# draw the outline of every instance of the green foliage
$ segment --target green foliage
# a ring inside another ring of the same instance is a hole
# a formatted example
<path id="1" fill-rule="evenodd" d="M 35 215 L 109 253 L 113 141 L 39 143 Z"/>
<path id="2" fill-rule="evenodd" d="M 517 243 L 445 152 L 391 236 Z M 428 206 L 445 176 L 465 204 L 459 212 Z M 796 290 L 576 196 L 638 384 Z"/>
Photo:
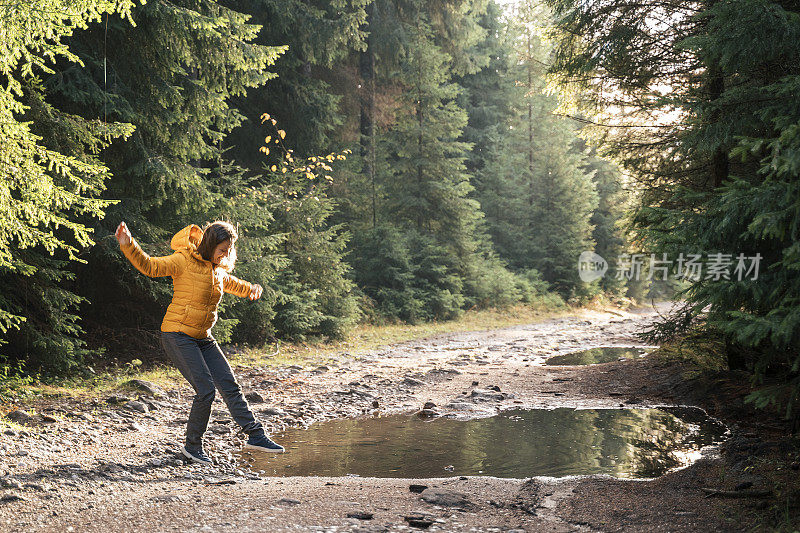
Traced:
<path id="1" fill-rule="evenodd" d="M 412 324 L 422 321 L 451 319 L 460 316 L 464 302 L 462 292 L 462 279 L 458 276 L 453 259 L 447 249 L 437 244 L 431 237 L 411 231 L 401 231 L 391 225 L 381 225 L 372 230 L 368 230 L 354 236 L 352 258 L 356 282 L 363 292 L 375 302 L 374 306 L 383 316 L 402 320 Z"/>
<path id="2" fill-rule="evenodd" d="M 0 294 L 0 344 L 24 338 L 24 344 L 5 346 L 3 356 L 13 359 L 29 358 L 38 362 L 54 358 L 51 353 L 62 354 L 67 367 L 80 358 L 82 342 L 77 340 L 77 317 L 71 313 L 82 299 L 61 286 L 70 276 L 64 272 L 65 260 L 77 261 L 80 248 L 93 244 L 92 230 L 83 220 L 101 217 L 111 202 L 98 198 L 110 174 L 96 154 L 114 138 L 130 136 L 132 129 L 128 124 L 104 124 L 61 112 L 44 102 L 40 78 L 53 72 L 53 61 L 79 62 L 79 58 L 65 46 L 64 39 L 110 12 L 128 18 L 134 3 L 129 1 L 87 1 L 67 2 L 66 1 L 20 2 L 0 6 L 3 34 L 0 46 L 0 69 L 5 85 L 0 93 L 0 132 L 4 141 L 0 144 L 0 275 L 4 286 Z"/>
<path id="3" fill-rule="evenodd" d="M 249 17 L 211 0 L 180 0 L 142 4 L 130 12 L 136 27 L 111 19 L 73 37 L 69 42 L 72 51 L 82 59 L 85 69 L 65 65 L 44 81 L 54 105 L 84 116 L 101 116 L 110 120 L 124 120 L 137 126 L 129 141 L 108 148 L 102 156 L 116 178 L 110 182 L 104 197 L 118 199 L 98 229 L 106 237 L 87 255 L 88 267 L 79 271 L 78 290 L 92 303 L 82 308 L 86 327 L 107 339 L 107 320 L 138 339 L 129 344 L 119 335 L 113 343 L 106 340 L 102 344 L 123 352 L 159 349 L 157 338 L 136 333 L 144 329 L 157 330 L 164 307 L 169 301 L 172 286 L 165 280 L 147 278 L 132 270 L 111 235 L 119 222 L 124 219 L 149 254 L 164 255 L 171 253 L 168 243 L 173 234 L 188 223 L 226 216 L 236 222 L 238 215 L 227 201 L 236 194 L 232 190 L 243 185 L 234 166 L 225 163 L 221 143 L 228 132 L 243 122 L 243 116 L 229 104 L 230 99 L 275 77 L 267 69 L 287 48 L 254 44 L 260 26 L 249 23 Z"/>
<path id="4" fill-rule="evenodd" d="M 618 204 L 615 173 L 576 142 L 576 128 L 553 115 L 557 99 L 546 95 L 542 67 L 550 51 L 531 29 L 544 14 L 530 12 L 522 25 L 507 20 L 498 4 L 476 0 L 425 2 L 418 0 L 167 0 L 146 3 L 98 1 L 48 2 L 0 7 L 10 32 L 1 64 L 8 88 L 0 98 L 5 143 L 0 150 L 0 330 L 6 358 L 61 372 L 73 371 L 90 354 L 142 360 L 159 351 L 157 329 L 172 291 L 168 280 L 145 278 L 130 268 L 111 233 L 124 219 L 148 254 L 168 255 L 170 237 L 187 224 L 223 218 L 240 226 L 238 277 L 261 284 L 265 290 L 259 302 L 225 296 L 214 333 L 218 341 L 262 344 L 270 338 L 341 338 L 363 315 L 414 322 L 456 318 L 466 309 L 548 300 L 551 286 L 568 298 L 592 292 L 576 280 L 575 257 L 592 244 L 592 216 L 598 216 L 598 243 L 613 248 Z M 605 201 L 597 211 L 596 185 Z"/>
<path id="5" fill-rule="evenodd" d="M 263 26 L 256 42 L 264 45 L 280 43 L 289 47 L 274 67 L 278 78 L 233 100 L 234 104 L 249 119 L 230 134 L 225 142 L 240 165 L 257 173 L 262 163 L 257 152 L 260 134 L 258 117 L 266 110 L 276 117 L 286 129 L 291 148 L 297 153 L 305 156 L 335 149 L 340 146 L 335 134 L 346 118 L 341 109 L 343 94 L 347 89 L 343 84 L 349 82 L 348 71 L 341 71 L 341 64 L 352 50 L 360 50 L 364 45 L 365 7 L 370 0 L 350 0 L 315 2 L 300 0 L 235 0 L 227 4 L 240 12 L 252 15 L 253 22 Z"/>
<path id="6" fill-rule="evenodd" d="M 469 162 L 475 174 L 476 194 L 486 218 L 486 227 L 499 256 L 514 269 L 536 269 L 564 297 L 587 297 L 597 290 L 596 286 L 588 287 L 577 278 L 576 259 L 580 253 L 593 247 L 591 217 L 600 215 L 593 179 L 602 160 L 590 157 L 576 140 L 576 126 L 554 115 L 558 99 L 545 94 L 545 74 L 542 66 L 550 53 L 535 28 L 545 20 L 546 14 L 538 7 L 524 3 L 519 5 L 513 19 L 505 23 L 501 20 L 499 8 L 492 3 L 481 21 L 487 30 L 482 46 L 491 59 L 487 67 L 461 80 L 465 88 L 463 102 L 471 118 L 463 136 L 476 144 Z M 606 205 L 608 218 L 618 216 L 619 206 Z M 618 178 L 619 174 L 611 169 L 602 177 L 610 182 Z"/>
<path id="7" fill-rule="evenodd" d="M 286 133 L 277 127 L 277 121 L 268 114 L 262 114 L 262 122 L 270 122 L 272 130 L 260 150 L 265 156 L 279 154 L 279 159 L 265 164 L 261 174 L 250 178 L 238 177 L 249 185 L 235 187 L 226 208 L 243 227 L 242 276 L 265 287 L 265 293 L 256 304 L 243 299 L 234 302 L 227 314 L 238 321 L 232 336 L 232 340 L 259 343 L 274 335 L 296 339 L 318 336 L 341 339 L 360 316 L 349 277 L 349 265 L 343 260 L 348 236 L 340 224 L 329 225 L 327 221 L 337 206 L 327 193 L 334 178 L 330 175 L 336 162 L 344 160 L 349 152 L 297 159 L 284 144 Z"/>
<path id="8" fill-rule="evenodd" d="M 757 385 L 767 385 L 750 396 L 758 406 L 782 405 L 786 416 L 798 418 L 800 354 L 800 287 L 795 276 L 800 265 L 798 251 L 800 144 L 797 137 L 800 112 L 797 101 L 800 49 L 800 12 L 795 4 L 765 0 L 729 0 L 697 6 L 644 3 L 619 11 L 615 0 L 590 4 L 554 0 L 565 34 L 557 55 L 555 71 L 584 90 L 590 107 L 623 106 L 629 110 L 623 128 L 607 128 L 602 134 L 608 142 L 606 146 L 639 183 L 643 192 L 633 221 L 639 241 L 656 253 L 729 254 L 732 261 L 730 277 L 691 279 L 682 294 L 688 304 L 659 327 L 676 335 L 701 319 L 707 327 L 722 334 L 729 367 L 750 370 Z M 738 255 L 748 258 L 761 254 L 758 277 L 737 275 Z M 667 27 L 647 23 L 657 18 L 673 21 Z M 661 117 L 660 127 L 649 127 L 653 117 Z"/>

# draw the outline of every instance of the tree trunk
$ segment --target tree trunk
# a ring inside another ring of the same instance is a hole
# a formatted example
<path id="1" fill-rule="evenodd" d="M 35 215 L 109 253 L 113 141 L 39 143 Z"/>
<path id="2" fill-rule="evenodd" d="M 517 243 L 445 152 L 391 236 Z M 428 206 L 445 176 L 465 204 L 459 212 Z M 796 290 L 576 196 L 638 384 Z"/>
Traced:
<path id="1" fill-rule="evenodd" d="M 376 196 L 375 173 L 375 127 L 374 122 L 375 100 L 375 68 L 374 39 L 371 27 L 374 15 L 375 3 L 373 2 L 367 8 L 366 30 L 369 34 L 367 41 L 367 48 L 360 53 L 359 67 L 361 84 L 360 99 L 361 108 L 360 113 L 360 151 L 363 163 L 363 173 L 371 185 L 372 207 L 372 222 L 373 230 L 376 226 Z"/>

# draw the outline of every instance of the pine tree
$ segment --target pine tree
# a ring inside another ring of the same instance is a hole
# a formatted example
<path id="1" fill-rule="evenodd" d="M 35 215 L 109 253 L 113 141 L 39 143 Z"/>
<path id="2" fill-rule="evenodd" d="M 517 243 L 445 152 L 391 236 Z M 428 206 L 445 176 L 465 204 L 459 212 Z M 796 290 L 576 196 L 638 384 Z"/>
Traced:
<path id="1" fill-rule="evenodd" d="M 449 81 L 449 57 L 433 43 L 432 30 L 424 11 L 418 10 L 414 19 L 407 23 L 406 31 L 410 38 L 401 74 L 405 90 L 401 97 L 403 113 L 398 113 L 398 120 L 386 138 L 387 149 L 392 156 L 392 180 L 387 186 L 390 202 L 387 207 L 392 219 L 422 234 L 432 235 L 459 257 L 464 258 L 474 250 L 471 232 L 480 215 L 478 203 L 467 197 L 472 188 L 465 170 L 465 161 L 470 145 L 457 140 L 467 121 L 466 113 L 455 102 L 459 86 Z"/>
<path id="2" fill-rule="evenodd" d="M 80 59 L 63 43 L 69 36 L 110 14 L 120 14 L 128 24 L 133 2 L 125 1 L 50 1 L 18 2 L 0 7 L 4 35 L 0 47 L 0 68 L 5 80 L 4 90 L 0 92 L 0 130 L 4 139 L 0 146 L 0 282 L 0 343 L 4 358 L 54 368 L 64 368 L 74 364 L 85 352 L 83 344 L 75 335 L 79 330 L 74 312 L 81 298 L 63 286 L 70 279 L 64 265 L 80 260 L 80 249 L 93 243 L 93 229 L 85 221 L 101 217 L 110 202 L 97 198 L 105 187 L 110 174 L 96 154 L 113 139 L 130 135 L 133 128 L 123 123 L 104 124 L 67 113 L 44 102 L 40 77 L 53 73 L 53 60 L 75 63 Z"/>
<path id="3" fill-rule="evenodd" d="M 476 116 L 474 133 L 482 150 L 475 156 L 481 204 L 487 216 L 489 230 L 501 257 L 517 270 L 535 269 L 564 296 L 587 296 L 587 291 L 578 279 L 577 258 L 582 251 L 592 249 L 590 216 L 598 202 L 581 144 L 577 140 L 575 126 L 553 115 L 558 104 L 554 97 L 545 95 L 544 63 L 550 51 L 541 41 L 536 29 L 546 15 L 538 8 L 525 4 L 520 6 L 507 27 L 502 42 L 498 37 L 497 21 L 489 28 L 490 54 L 495 60 L 490 64 L 487 81 L 498 85 L 496 90 L 481 90 L 480 84 L 473 90 L 472 115 Z M 472 83 L 481 78 L 475 77 L 465 81 Z"/>
<path id="4" fill-rule="evenodd" d="M 654 253 L 672 256 L 726 254 L 733 260 L 727 277 L 709 277 L 705 269 L 699 279 L 690 279 L 684 292 L 685 306 L 650 331 L 650 339 L 661 340 L 695 327 L 723 339 L 729 368 L 750 369 L 757 384 L 768 371 L 784 379 L 757 399 L 781 404 L 794 414 L 799 396 L 797 317 L 798 288 L 794 280 L 797 214 L 793 207 L 797 174 L 793 152 L 798 115 L 795 96 L 800 20 L 796 4 L 763 0 L 736 0 L 680 5 L 647 3 L 616 10 L 620 3 L 577 4 L 567 0 L 554 2 L 565 33 L 557 54 L 556 71 L 583 91 L 588 107 L 597 110 L 620 108 L 627 112 L 597 134 L 643 189 L 634 221 L 638 239 Z M 739 254 L 750 259 L 760 253 L 759 278 L 740 279 L 735 270 Z M 597 114 L 594 121 L 605 124 L 616 118 Z"/>
<path id="5" fill-rule="evenodd" d="M 264 46 L 279 44 L 289 47 L 274 67 L 277 78 L 269 84 L 252 90 L 234 100 L 233 104 L 247 117 L 246 121 L 229 135 L 224 144 L 232 148 L 231 153 L 240 165 L 257 172 L 261 164 L 258 152 L 260 133 L 260 115 L 267 111 L 280 122 L 286 131 L 289 145 L 300 157 L 347 148 L 339 142 L 337 135 L 346 118 L 342 100 L 355 81 L 349 69 L 340 67 L 351 53 L 363 49 L 365 38 L 363 27 L 367 17 L 366 8 L 371 0 L 322 1 L 310 2 L 303 0 L 234 0 L 230 3 L 237 11 L 252 15 L 252 22 L 263 26 L 255 42 Z"/>
<path id="6" fill-rule="evenodd" d="M 594 185 L 598 195 L 598 204 L 591 217 L 590 223 L 593 227 L 591 239 L 595 242 L 594 252 L 607 260 L 612 269 L 618 257 L 627 251 L 627 242 L 624 225 L 624 214 L 627 207 L 628 198 L 623 189 L 622 177 L 618 168 L 612 163 L 599 157 L 594 153 L 590 153 L 587 159 L 587 163 L 584 172 L 593 176 Z M 607 294 L 611 296 L 623 296 L 626 286 L 625 279 L 611 271 L 599 281 L 600 288 Z"/>
<path id="7" fill-rule="evenodd" d="M 170 253 L 169 239 L 181 226 L 221 217 L 227 176 L 212 173 L 212 169 L 226 168 L 221 162 L 224 136 L 243 121 L 242 115 L 228 104 L 230 99 L 275 77 L 267 69 L 286 48 L 256 45 L 252 42 L 260 28 L 248 22 L 249 17 L 211 0 L 180 0 L 145 4 L 130 12 L 136 27 L 112 19 L 71 37 L 70 46 L 86 67 L 61 66 L 43 82 L 50 102 L 79 116 L 126 121 L 137 127 L 128 141 L 111 146 L 101 156 L 115 175 L 104 195 L 121 201 L 108 210 L 105 220 L 96 230 L 107 237 L 87 253 L 88 265 L 77 272 L 77 290 L 92 303 L 80 309 L 98 344 L 113 346 L 122 352 L 149 352 L 158 347 L 156 332 L 171 291 L 165 280 L 152 280 L 132 271 L 111 234 L 120 220 L 125 220 L 147 252 L 158 256 Z M 129 345 L 117 345 L 101 338 L 133 338 Z M 113 335 L 106 325 L 110 320 L 114 325 Z M 237 214 L 228 211 L 224 214 L 235 220 Z"/>

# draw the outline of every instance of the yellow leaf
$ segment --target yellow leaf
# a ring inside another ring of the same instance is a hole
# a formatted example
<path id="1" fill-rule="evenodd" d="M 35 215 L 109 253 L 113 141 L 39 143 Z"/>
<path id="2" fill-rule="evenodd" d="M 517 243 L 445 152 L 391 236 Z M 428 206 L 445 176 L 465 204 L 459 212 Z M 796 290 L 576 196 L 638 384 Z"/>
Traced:
<path id="1" fill-rule="evenodd" d="M 262 147 L 262 151 L 267 155 L 270 153 L 269 149 L 266 147 Z"/>
<path id="2" fill-rule="evenodd" d="M 285 167 L 282 168 L 282 173 L 286 173 L 287 172 L 287 168 Z"/>
<path id="3" fill-rule="evenodd" d="M 267 113 L 263 113 L 261 116 L 261 122 L 262 124 L 268 120 L 270 119 L 270 115 Z"/>
<path id="4" fill-rule="evenodd" d="M 274 127 L 277 123 L 278 122 L 274 119 L 271 119 L 271 122 Z"/>
<path id="5" fill-rule="evenodd" d="M 276 165 L 272 165 L 270 168 L 270 170 L 274 172 L 277 168 Z"/>
<path id="6" fill-rule="evenodd" d="M 285 138 L 286 134 L 284 130 L 278 130 L 278 133 L 282 139 Z"/>
<path id="7" fill-rule="evenodd" d="M 310 172 L 307 171 L 305 174 L 307 178 L 311 180 L 314 179 L 314 174 Z"/>
<path id="8" fill-rule="evenodd" d="M 271 138 L 271 136 L 267 136 L 265 139 L 265 144 L 270 142 Z"/>

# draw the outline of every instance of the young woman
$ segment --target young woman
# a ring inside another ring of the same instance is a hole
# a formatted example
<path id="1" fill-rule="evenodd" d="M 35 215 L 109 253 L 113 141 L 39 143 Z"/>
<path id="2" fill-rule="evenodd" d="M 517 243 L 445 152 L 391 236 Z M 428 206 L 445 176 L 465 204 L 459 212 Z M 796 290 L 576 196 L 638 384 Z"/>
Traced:
<path id="1" fill-rule="evenodd" d="M 232 372 L 231 367 L 211 333 L 211 329 L 217 319 L 217 308 L 224 292 L 256 300 L 261 296 L 263 287 L 236 278 L 230 274 L 236 259 L 235 241 L 239 238 L 234 227 L 227 222 L 217 221 L 203 227 L 192 224 L 179 231 L 171 240 L 172 255 L 161 257 L 150 257 L 137 245 L 124 221 L 120 223 L 115 234 L 123 253 L 139 271 L 150 277 L 169 276 L 173 278 L 173 296 L 161 326 L 162 345 L 167 355 L 194 389 L 195 393 L 187 424 L 185 445 L 181 452 L 191 461 L 211 464 L 211 459 L 203 452 L 202 437 L 207 430 L 216 384 L 233 418 L 249 436 L 245 448 L 281 453 L 285 449 L 267 437 L 261 423 L 255 419 Z"/>

